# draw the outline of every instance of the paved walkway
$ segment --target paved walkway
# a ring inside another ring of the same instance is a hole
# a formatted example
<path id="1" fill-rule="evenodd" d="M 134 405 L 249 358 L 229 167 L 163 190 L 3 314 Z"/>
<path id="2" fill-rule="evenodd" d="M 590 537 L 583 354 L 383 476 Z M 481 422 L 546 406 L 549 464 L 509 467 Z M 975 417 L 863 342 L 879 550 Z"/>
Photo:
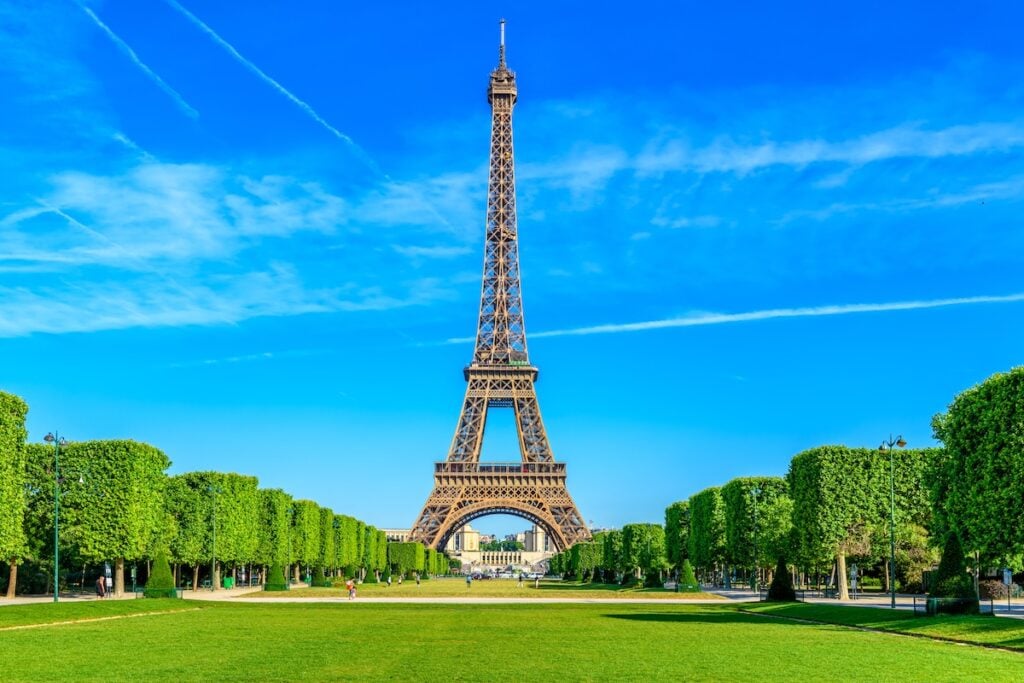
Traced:
<path id="1" fill-rule="evenodd" d="M 636 598 L 537 598 L 452 596 L 448 597 L 357 597 L 355 602 L 384 604 L 388 603 L 403 604 L 416 603 L 439 604 L 553 604 L 561 603 L 622 604 L 723 604 L 722 600 L 712 599 Z M 261 586 L 213 590 L 183 590 L 182 597 L 187 600 L 210 601 L 224 601 L 262 592 Z M 858 595 L 857 599 L 842 602 L 834 598 L 804 597 L 805 603 L 890 609 L 891 600 L 888 594 Z M 327 597 L 253 597 L 245 598 L 246 603 L 349 603 L 347 596 Z M 713 590 L 707 591 L 720 596 L 732 603 L 754 603 L 759 601 L 758 593 L 742 589 Z M 993 603 L 996 616 L 1024 619 L 1024 601 L 1017 599 L 1009 612 L 1005 601 Z M 52 602 L 52 595 L 22 596 L 9 600 L 0 598 L 0 606 L 20 604 L 43 604 Z M 69 593 L 60 595 L 60 601 L 67 603 L 96 601 L 98 597 L 91 593 Z M 920 605 L 923 597 L 897 594 L 897 609 L 912 611 L 915 597 Z M 136 594 L 127 593 L 117 599 L 136 599 Z M 306 587 L 304 583 L 296 587 Z"/>

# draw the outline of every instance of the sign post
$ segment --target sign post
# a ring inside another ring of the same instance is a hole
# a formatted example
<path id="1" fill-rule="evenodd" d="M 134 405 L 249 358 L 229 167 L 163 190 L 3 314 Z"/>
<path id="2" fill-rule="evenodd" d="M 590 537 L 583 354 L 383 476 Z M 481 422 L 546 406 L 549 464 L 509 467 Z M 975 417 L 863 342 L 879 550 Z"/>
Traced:
<path id="1" fill-rule="evenodd" d="M 1008 567 L 1003 570 L 1003 582 L 1007 588 L 1007 606 L 1008 614 L 1012 609 L 1011 598 L 1013 585 L 1012 580 L 1012 572 Z"/>

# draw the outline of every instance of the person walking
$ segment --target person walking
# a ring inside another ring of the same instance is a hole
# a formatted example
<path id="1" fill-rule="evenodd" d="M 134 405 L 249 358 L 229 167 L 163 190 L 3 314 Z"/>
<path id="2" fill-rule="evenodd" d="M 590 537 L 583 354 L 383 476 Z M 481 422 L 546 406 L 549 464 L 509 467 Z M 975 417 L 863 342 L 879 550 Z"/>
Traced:
<path id="1" fill-rule="evenodd" d="M 97 596 L 100 600 L 105 597 L 105 583 L 104 578 L 101 576 L 97 578 L 95 586 Z"/>
<path id="2" fill-rule="evenodd" d="M 467 573 L 466 577 L 466 581 L 467 589 L 471 589 L 472 579 L 472 575 Z"/>
<path id="3" fill-rule="evenodd" d="M 111 576 L 107 575 L 104 580 L 105 580 L 105 597 L 112 597 L 113 591 L 113 581 Z"/>
<path id="4" fill-rule="evenodd" d="M 415 581 L 417 586 L 420 586 L 420 575 L 417 571 L 414 575 L 415 577 Z"/>
<path id="5" fill-rule="evenodd" d="M 354 600 L 356 593 L 356 589 L 354 579 L 350 579 L 346 582 L 346 586 L 348 590 L 349 600 Z"/>

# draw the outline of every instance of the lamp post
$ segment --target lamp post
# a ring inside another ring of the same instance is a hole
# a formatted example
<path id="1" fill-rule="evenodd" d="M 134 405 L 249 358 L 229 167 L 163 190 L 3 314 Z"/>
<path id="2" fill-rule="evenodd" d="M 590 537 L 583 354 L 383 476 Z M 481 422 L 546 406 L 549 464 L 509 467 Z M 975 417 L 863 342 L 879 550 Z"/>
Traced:
<path id="1" fill-rule="evenodd" d="M 892 448 L 896 446 L 901 448 L 905 447 L 907 442 L 900 435 L 893 439 L 891 433 L 889 439 L 883 441 L 878 450 L 883 452 L 888 451 L 890 468 L 890 570 L 889 575 L 891 599 L 891 608 L 896 608 L 896 593 L 895 582 L 896 578 L 895 557 L 895 532 L 894 475 L 894 462 Z"/>
<path id="2" fill-rule="evenodd" d="M 762 494 L 761 486 L 755 485 L 751 490 L 753 506 L 753 553 L 754 575 L 754 590 L 759 593 L 758 551 L 757 534 L 758 529 L 757 508 L 758 497 Z"/>
<path id="3" fill-rule="evenodd" d="M 218 485 L 210 485 L 208 490 L 212 493 L 213 499 L 213 525 L 212 548 L 211 583 L 211 590 L 217 590 L 217 573 L 216 569 L 217 565 L 216 556 L 217 517 L 217 494 L 223 491 Z"/>
<path id="4" fill-rule="evenodd" d="M 60 492 L 59 455 L 60 447 L 67 444 L 66 439 L 58 437 L 55 432 L 47 434 L 44 438 L 45 442 L 54 444 L 54 522 L 54 578 L 53 601 L 59 603 L 59 514 Z"/>

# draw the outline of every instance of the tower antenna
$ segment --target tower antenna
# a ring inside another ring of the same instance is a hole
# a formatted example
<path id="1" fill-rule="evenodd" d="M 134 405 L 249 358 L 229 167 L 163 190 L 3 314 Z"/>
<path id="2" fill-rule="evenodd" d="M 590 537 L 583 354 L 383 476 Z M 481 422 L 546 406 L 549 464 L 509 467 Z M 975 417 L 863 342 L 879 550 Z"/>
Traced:
<path id="1" fill-rule="evenodd" d="M 503 17 L 500 21 L 500 35 L 499 58 L 499 66 L 505 66 L 505 20 Z"/>

